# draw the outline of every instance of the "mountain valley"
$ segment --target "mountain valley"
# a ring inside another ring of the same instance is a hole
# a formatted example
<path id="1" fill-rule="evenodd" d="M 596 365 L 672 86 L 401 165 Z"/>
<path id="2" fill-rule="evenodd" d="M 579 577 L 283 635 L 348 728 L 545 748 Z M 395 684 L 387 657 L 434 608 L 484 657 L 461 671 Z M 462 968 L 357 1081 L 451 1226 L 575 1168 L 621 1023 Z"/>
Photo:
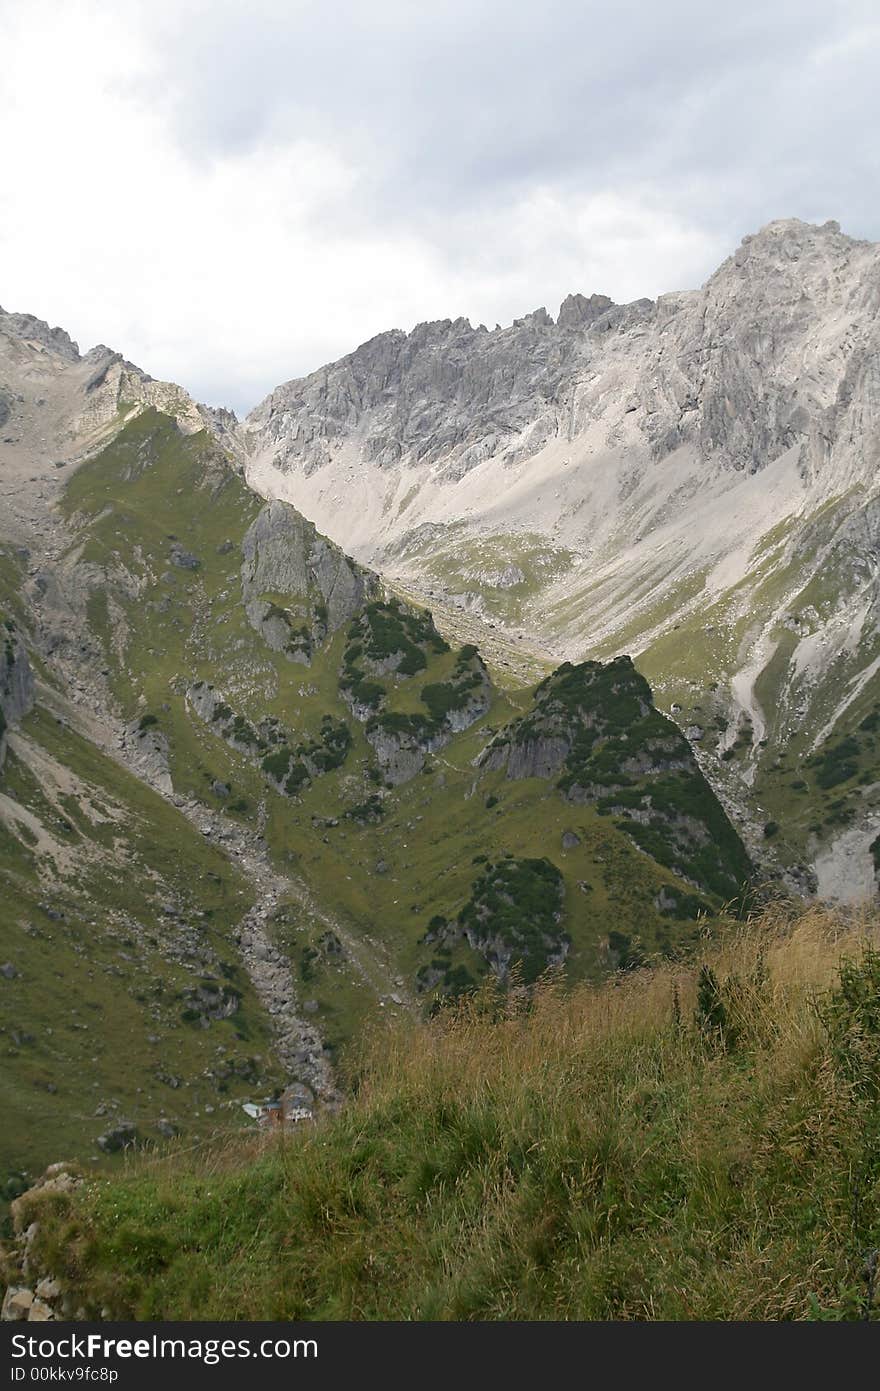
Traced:
<path id="1" fill-rule="evenodd" d="M 586 984 L 689 949 L 763 890 L 856 901 L 875 895 L 880 867 L 880 633 L 877 618 L 880 565 L 880 248 L 789 221 L 758 232 L 699 290 L 618 307 L 601 295 L 568 297 L 555 323 L 543 310 L 491 333 L 458 320 L 382 335 L 340 362 L 278 389 L 241 424 L 99 346 L 82 356 L 66 334 L 26 315 L 0 313 L 0 868 L 4 893 L 0 955 L 0 1096 L 13 1120 L 0 1142 L 0 1182 L 8 1199 L 59 1155 L 112 1165 L 130 1146 L 198 1145 L 245 1124 L 240 1105 L 295 1084 L 315 1113 L 340 1107 L 339 1057 L 377 1021 L 427 1016 L 489 978 L 514 991 L 549 971 Z"/>

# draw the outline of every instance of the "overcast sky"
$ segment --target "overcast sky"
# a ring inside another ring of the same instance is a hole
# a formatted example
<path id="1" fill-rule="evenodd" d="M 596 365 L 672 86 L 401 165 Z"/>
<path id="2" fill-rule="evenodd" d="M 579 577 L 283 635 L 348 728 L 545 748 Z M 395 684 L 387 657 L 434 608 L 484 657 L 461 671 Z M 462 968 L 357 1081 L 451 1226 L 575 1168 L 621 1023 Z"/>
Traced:
<path id="1" fill-rule="evenodd" d="M 876 0 L 531 0 L 118 0 L 0 0 L 0 304 L 60 323 L 86 348 L 105 341 L 158 377 L 179 381 L 201 399 L 246 411 L 278 382 L 310 371 L 384 329 L 460 314 L 493 327 L 544 303 L 553 314 L 568 291 L 603 292 L 620 301 L 700 284 L 745 235 L 775 217 L 837 218 L 849 234 L 880 240 L 880 8 Z"/>

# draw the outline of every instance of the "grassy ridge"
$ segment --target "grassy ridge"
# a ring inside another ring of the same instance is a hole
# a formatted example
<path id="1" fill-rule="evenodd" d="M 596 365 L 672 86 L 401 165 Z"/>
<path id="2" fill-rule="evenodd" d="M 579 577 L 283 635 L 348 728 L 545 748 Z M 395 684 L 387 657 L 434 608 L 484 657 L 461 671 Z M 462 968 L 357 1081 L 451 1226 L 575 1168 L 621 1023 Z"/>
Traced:
<path id="1" fill-rule="evenodd" d="M 543 984 L 530 1002 L 486 994 L 425 1024 L 397 1022 L 371 1034 L 348 1063 L 355 1096 L 341 1115 L 284 1140 L 186 1151 L 159 1161 L 133 1160 L 122 1176 L 86 1182 L 75 1194 L 26 1199 L 20 1221 L 40 1220 L 35 1261 L 60 1277 L 76 1302 L 136 1318 L 695 1319 L 859 1318 L 870 1315 L 864 1256 L 880 1245 L 879 920 L 844 920 L 813 910 L 792 917 L 780 908 L 731 932 L 697 959 L 619 975 L 603 986 Z"/>

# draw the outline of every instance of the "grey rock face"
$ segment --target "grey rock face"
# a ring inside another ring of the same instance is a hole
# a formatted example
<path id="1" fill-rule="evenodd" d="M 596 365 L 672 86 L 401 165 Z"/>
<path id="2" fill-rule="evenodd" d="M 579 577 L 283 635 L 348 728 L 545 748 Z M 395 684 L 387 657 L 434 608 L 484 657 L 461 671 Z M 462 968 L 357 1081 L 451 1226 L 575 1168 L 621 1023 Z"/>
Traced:
<path id="1" fill-rule="evenodd" d="M 173 790 L 169 762 L 169 745 L 167 737 L 155 721 L 148 717 L 128 723 L 123 730 L 123 743 L 133 767 L 144 779 L 168 794 Z"/>
<path id="2" fill-rule="evenodd" d="M 309 665 L 311 650 L 311 625 L 298 631 L 294 628 L 293 617 L 290 610 L 280 610 L 271 602 L 253 598 L 244 606 L 249 621 L 272 651 L 283 652 L 293 660 Z M 302 605 L 301 617 L 309 619 L 311 615 L 307 605 Z M 295 642 L 295 635 L 301 640 Z"/>
<path id="3" fill-rule="evenodd" d="M 586 297 L 579 293 L 568 295 L 560 306 L 557 322 L 558 328 L 585 328 L 614 306 L 613 301 L 605 295 L 596 294 Z"/>
<path id="4" fill-rule="evenodd" d="M 851 240 L 829 223 L 820 228 L 793 221 L 773 223 L 745 241 L 697 293 L 663 296 L 657 306 L 658 352 L 654 377 L 641 381 L 638 392 L 646 435 L 657 458 L 684 444 L 692 444 L 706 456 L 717 456 L 737 469 L 759 470 L 794 444 L 805 470 L 821 466 L 829 445 L 847 442 L 840 428 L 857 394 L 871 412 L 860 428 L 877 422 L 878 382 L 876 313 L 880 295 L 877 248 Z M 828 339 L 827 362 L 820 367 L 813 344 L 819 323 L 831 326 L 835 317 L 860 323 L 845 357 L 837 354 L 833 327 Z"/>
<path id="5" fill-rule="evenodd" d="M 205 722 L 209 723 L 213 720 L 216 709 L 221 702 L 221 696 L 215 690 L 213 686 L 200 680 L 188 688 L 186 694 L 186 700 L 189 707 Z"/>
<path id="6" fill-rule="evenodd" d="M 488 457 L 513 462 L 533 456 L 554 438 L 574 439 L 597 414 L 606 416 L 611 435 L 623 415 L 631 414 L 654 459 L 687 444 L 735 469 L 758 470 L 793 444 L 801 450 L 804 469 L 821 467 L 830 450 L 876 431 L 880 408 L 880 249 L 845 236 L 832 223 L 817 227 L 793 220 L 772 223 L 742 244 L 701 289 L 618 306 L 604 295 L 571 294 L 562 302 L 556 324 L 543 308 L 491 334 L 460 319 L 421 324 L 408 335 L 397 330 L 377 336 L 346 357 L 303 379 L 281 385 L 251 414 L 247 423 L 262 448 L 272 447 L 278 469 L 308 474 L 333 464 L 344 445 L 356 443 L 361 459 L 392 469 L 436 467 L 447 481 L 455 481 Z M 855 326 L 841 355 L 834 330 L 819 347 L 817 327 L 835 316 Z M 615 387 L 628 376 L 634 379 L 628 402 Z M 603 379 L 599 397 L 588 383 Z"/>
<path id="7" fill-rule="evenodd" d="M 61 356 L 71 361 L 79 361 L 80 356 L 78 346 L 62 328 L 54 327 L 30 314 L 9 313 L 0 308 L 0 333 L 11 338 L 19 338 L 41 344 Z"/>
<path id="8" fill-rule="evenodd" d="M 448 742 L 448 738 L 440 743 L 430 739 L 420 740 L 410 735 L 387 731 L 380 728 L 367 729 L 366 737 L 374 751 L 386 782 L 394 786 L 408 782 L 420 772 L 425 762 L 426 755 L 444 742 Z"/>
<path id="9" fill-rule="evenodd" d="M 506 766 L 508 778 L 521 779 L 537 777 L 549 779 L 558 775 L 571 750 L 573 740 L 562 737 L 554 737 L 547 735 L 527 740 L 519 744 L 505 745 L 490 749 L 483 757 L 482 764 L 490 772 Z"/>
<path id="10" fill-rule="evenodd" d="M 16 723 L 33 708 L 34 688 L 33 673 L 23 644 L 15 633 L 6 629 L 2 634 L 0 649 L 0 706 L 9 724 Z"/>
<path id="11" fill-rule="evenodd" d="M 321 606 L 320 616 L 328 633 L 334 632 L 350 619 L 379 588 L 376 576 L 351 560 L 334 544 L 318 534 L 314 526 L 287 504 L 275 501 L 263 508 L 245 535 L 243 543 L 242 587 L 251 623 L 260 628 L 263 620 L 249 605 L 266 593 L 289 595 Z"/>
<path id="12" fill-rule="evenodd" d="M 23 644 L 14 629 L 0 628 L 0 770 L 5 762 L 7 729 L 16 724 L 34 707 L 34 682 L 33 673 Z"/>
<path id="13" fill-rule="evenodd" d="M 421 324 L 408 335 L 397 330 L 379 335 L 342 360 L 304 379 L 280 386 L 247 419 L 261 443 L 277 446 L 276 464 L 283 470 L 299 469 L 308 474 L 331 462 L 338 447 L 357 432 L 364 458 L 389 468 L 442 463 L 443 476 L 457 480 L 487 457 L 504 452 L 506 457 L 526 457 L 556 429 L 548 411 L 566 377 L 576 370 L 583 349 L 568 329 L 578 313 L 590 313 L 565 301 L 566 324 L 561 332 L 543 309 L 491 334 L 460 319 Z M 512 443 L 527 426 L 530 430 L 530 444 Z"/>

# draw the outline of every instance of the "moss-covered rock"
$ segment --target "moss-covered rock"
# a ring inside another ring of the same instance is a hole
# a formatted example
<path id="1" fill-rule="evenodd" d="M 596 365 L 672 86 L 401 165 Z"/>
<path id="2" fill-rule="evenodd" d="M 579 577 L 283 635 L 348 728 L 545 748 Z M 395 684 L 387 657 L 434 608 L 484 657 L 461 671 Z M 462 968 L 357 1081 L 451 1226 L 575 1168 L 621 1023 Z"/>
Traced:
<path id="1" fill-rule="evenodd" d="M 616 822 L 645 852 L 692 884 L 726 900 L 740 894 L 751 875 L 751 866 L 741 841 L 701 771 L 689 743 L 675 724 L 655 709 L 650 686 L 626 655 L 607 663 L 564 664 L 537 687 L 532 710 L 498 734 L 483 755 L 482 765 L 489 770 L 505 770 L 508 778 L 554 778 L 561 793 L 571 802 L 595 805 L 601 813 L 617 817 Z"/>

